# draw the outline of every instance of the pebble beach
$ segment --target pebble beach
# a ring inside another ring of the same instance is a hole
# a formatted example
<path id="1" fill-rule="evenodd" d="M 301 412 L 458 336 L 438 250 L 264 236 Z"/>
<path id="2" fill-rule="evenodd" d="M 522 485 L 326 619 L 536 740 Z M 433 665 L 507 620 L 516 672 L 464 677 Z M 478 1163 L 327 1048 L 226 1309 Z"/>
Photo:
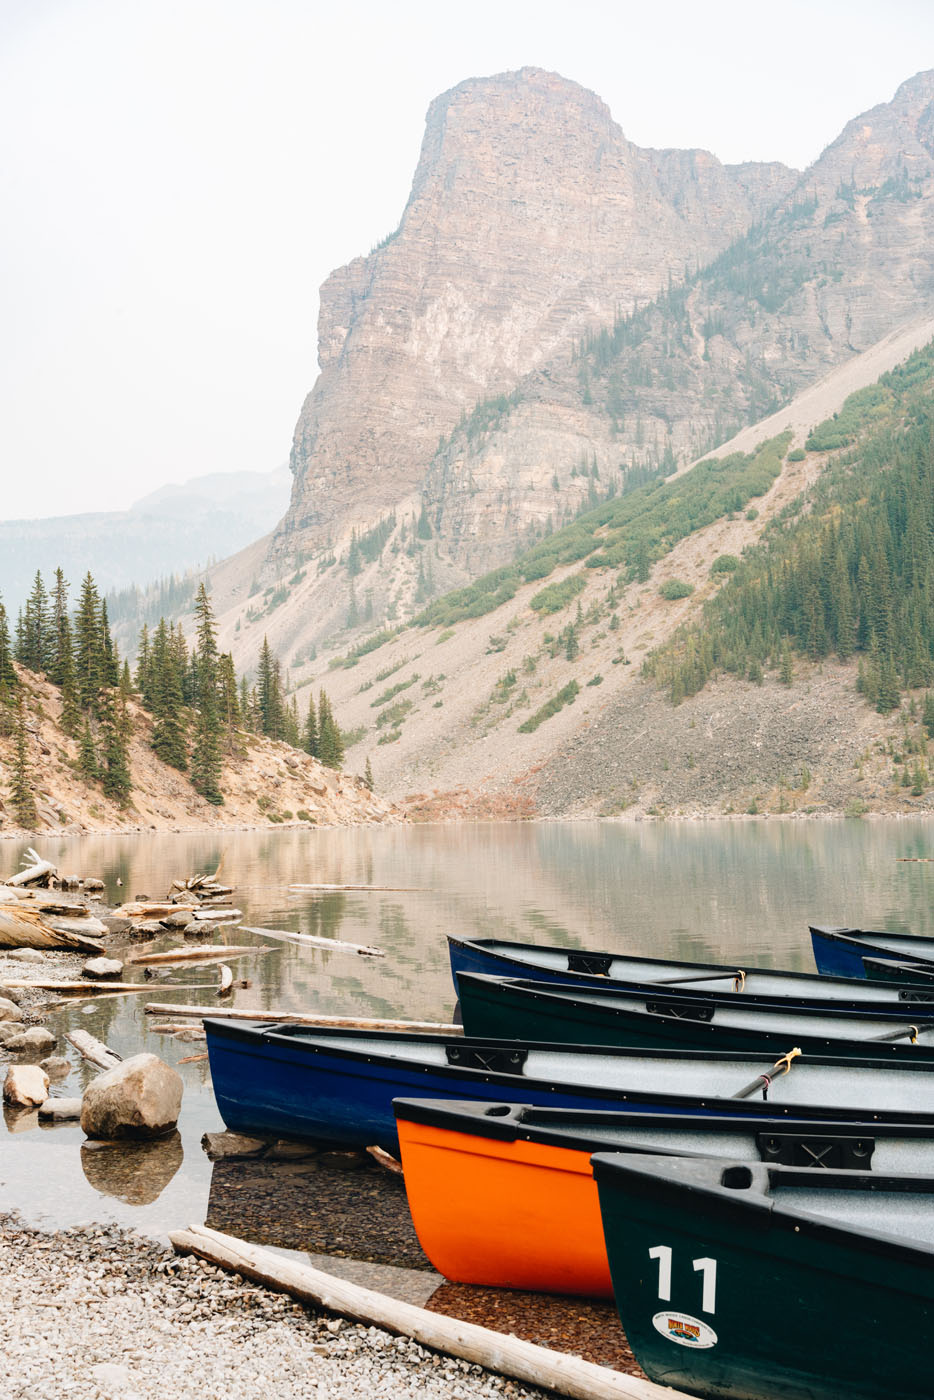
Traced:
<path id="1" fill-rule="evenodd" d="M 9 1400 L 190 1400 L 367 1400 L 374 1396 L 384 1400 L 502 1400 L 544 1400 L 544 1394 L 460 1361 L 434 1354 L 411 1341 L 324 1314 L 188 1256 L 179 1256 L 155 1241 L 116 1227 L 85 1227 L 49 1233 L 28 1227 L 13 1215 L 0 1215 L 0 1274 L 5 1280 L 6 1305 L 0 1312 L 0 1343 L 5 1364 L 0 1393 Z"/>

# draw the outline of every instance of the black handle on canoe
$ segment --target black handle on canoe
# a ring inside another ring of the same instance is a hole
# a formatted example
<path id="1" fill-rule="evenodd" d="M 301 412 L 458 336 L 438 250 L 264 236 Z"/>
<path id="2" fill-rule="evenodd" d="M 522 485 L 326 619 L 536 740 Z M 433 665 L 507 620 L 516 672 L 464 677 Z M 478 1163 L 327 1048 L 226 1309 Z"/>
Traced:
<path id="1" fill-rule="evenodd" d="M 745 972 L 739 969 L 735 971 L 727 971 L 663 979 L 653 980 L 652 985 L 678 985 L 715 980 L 731 979 L 742 986 L 745 981 Z"/>
<path id="2" fill-rule="evenodd" d="M 676 987 L 684 981 L 723 981 L 729 977 L 745 977 L 745 972 L 708 972 L 696 973 L 689 977 L 661 977 L 656 982 L 653 978 L 653 987 Z"/>
<path id="3" fill-rule="evenodd" d="M 765 1097 L 767 1097 L 768 1089 L 775 1078 L 789 1072 L 792 1061 L 802 1053 L 799 1047 L 795 1047 L 785 1055 L 775 1062 L 770 1071 L 761 1074 L 749 1084 L 731 1096 L 735 1099 L 747 1098 L 761 1088 Z"/>
<path id="4" fill-rule="evenodd" d="M 917 1043 L 919 1032 L 918 1026 L 914 1025 L 908 1025 L 908 1026 L 872 1037 L 867 1039 L 872 1042 L 893 1042 L 908 1036 L 912 1043 Z"/>

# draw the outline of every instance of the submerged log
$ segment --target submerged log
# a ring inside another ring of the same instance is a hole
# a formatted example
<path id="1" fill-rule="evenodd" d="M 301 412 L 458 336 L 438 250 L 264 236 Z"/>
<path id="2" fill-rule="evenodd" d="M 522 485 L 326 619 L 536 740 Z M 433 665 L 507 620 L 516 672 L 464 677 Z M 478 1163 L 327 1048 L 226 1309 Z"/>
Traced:
<path id="1" fill-rule="evenodd" d="M 236 1019 L 300 1024 L 329 1029 L 387 1030 L 396 1032 L 441 1033 L 448 1035 L 463 1035 L 463 1027 L 458 1025 L 429 1022 L 348 1017 L 319 1013 L 271 1011 L 264 1009 L 218 1008 L 170 1003 L 146 1003 L 144 1013 L 150 1015 L 219 1019 Z"/>
<path id="2" fill-rule="evenodd" d="M 191 1226 L 188 1230 L 169 1232 L 170 1241 L 178 1253 L 191 1253 L 314 1306 L 415 1340 L 420 1344 L 521 1381 L 578 1400 L 679 1400 L 680 1392 L 545 1347 L 394 1299 L 203 1226 Z"/>
<path id="3" fill-rule="evenodd" d="M 204 946 L 193 948 L 181 948 L 154 954 L 131 955 L 127 959 L 127 965 L 144 966 L 155 966 L 177 962 L 193 963 L 198 962 L 210 962 L 214 960 L 240 957 L 249 954 L 267 954 L 269 949 L 245 945 L 218 946 L 214 947 Z"/>
<path id="4" fill-rule="evenodd" d="M 83 1057 L 103 1070 L 109 1070 L 122 1063 L 122 1057 L 84 1030 L 78 1029 L 66 1034 L 66 1038 L 79 1052 Z"/>
<path id="5" fill-rule="evenodd" d="M 287 931 L 240 925 L 244 931 L 284 941 L 289 941 L 303 945 L 367 956 L 385 957 L 383 950 L 372 946 L 354 944 L 324 937 Z"/>
<path id="6" fill-rule="evenodd" d="M 288 885 L 289 892 L 330 892 L 351 891 L 364 892 L 368 891 L 377 892 L 421 892 L 420 887 L 407 887 L 351 883 L 301 883 Z"/>

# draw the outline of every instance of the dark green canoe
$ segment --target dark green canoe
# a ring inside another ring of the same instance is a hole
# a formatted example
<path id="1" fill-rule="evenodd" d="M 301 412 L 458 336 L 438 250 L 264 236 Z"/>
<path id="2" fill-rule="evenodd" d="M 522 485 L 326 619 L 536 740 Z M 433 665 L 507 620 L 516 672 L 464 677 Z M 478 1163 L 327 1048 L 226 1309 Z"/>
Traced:
<path id="1" fill-rule="evenodd" d="M 593 1159 L 616 1305 L 635 1358 L 651 1380 L 701 1396 L 749 1400 L 931 1400 L 931 1342 L 934 1331 L 934 1180 L 853 1172 L 803 1172 L 797 1168 L 734 1164 L 701 1159 L 598 1154 Z"/>
<path id="2" fill-rule="evenodd" d="M 934 1065 L 934 1023 L 915 1019 L 906 1011 L 901 1018 L 844 1010 L 743 1006 L 685 998 L 667 990 L 639 993 L 622 989 L 569 986 L 461 972 L 459 977 L 460 1005 L 465 1033 L 472 1037 L 663 1050 L 712 1050 L 781 1055 L 796 1046 L 807 1055 L 870 1059 Z"/>

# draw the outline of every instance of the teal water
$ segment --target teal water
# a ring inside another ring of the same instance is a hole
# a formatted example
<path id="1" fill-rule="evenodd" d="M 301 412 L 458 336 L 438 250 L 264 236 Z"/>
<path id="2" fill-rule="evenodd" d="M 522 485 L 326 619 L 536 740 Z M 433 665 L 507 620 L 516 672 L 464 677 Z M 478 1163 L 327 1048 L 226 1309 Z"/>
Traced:
<path id="1" fill-rule="evenodd" d="M 222 939 L 268 950 L 236 960 L 233 974 L 253 984 L 236 992 L 234 1004 L 267 1012 L 299 1010 L 447 1021 L 453 1008 L 445 935 L 494 936 L 588 948 L 813 971 L 807 924 L 832 923 L 934 934 L 934 865 L 914 858 L 934 855 L 934 826 L 913 819 L 818 822 L 580 823 L 401 827 L 108 837 L 34 842 L 63 871 L 104 878 L 109 904 L 137 895 L 164 896 L 174 878 L 219 867 L 248 924 L 379 946 L 381 959 L 301 947 L 231 930 Z M 44 1129 L 20 1119 L 0 1131 L 0 1206 L 53 1226 L 95 1220 L 118 1220 L 156 1233 L 204 1218 L 213 1170 L 199 1143 L 205 1131 L 221 1130 L 204 1059 L 178 1065 L 186 1083 L 179 1141 L 134 1162 L 122 1149 L 83 1151 L 79 1127 Z M 153 984 L 152 994 L 81 1003 L 53 1013 L 48 1022 L 57 1035 L 79 1024 L 125 1055 L 149 1048 L 174 1064 L 204 1048 L 153 1034 L 145 1001 L 213 1001 L 213 992 L 176 990 L 180 985 L 215 982 L 217 969 L 179 971 Z M 367 884 L 385 889 L 290 893 L 290 883 Z M 0 877 L 17 869 L 23 848 L 11 842 L 0 845 Z M 58 1092 L 77 1095 L 92 1069 L 78 1061 Z M 167 936 L 154 944 L 127 945 L 122 952 L 168 947 L 183 940 Z"/>

